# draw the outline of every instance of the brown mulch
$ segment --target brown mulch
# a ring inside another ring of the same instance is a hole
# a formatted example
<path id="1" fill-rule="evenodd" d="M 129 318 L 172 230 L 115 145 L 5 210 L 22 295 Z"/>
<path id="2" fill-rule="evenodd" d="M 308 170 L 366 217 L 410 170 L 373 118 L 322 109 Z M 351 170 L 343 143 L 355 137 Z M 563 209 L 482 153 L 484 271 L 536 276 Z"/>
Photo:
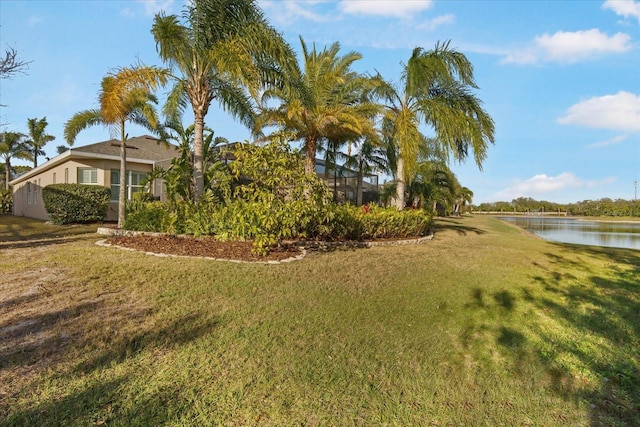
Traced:
<path id="1" fill-rule="evenodd" d="M 280 261 L 298 256 L 302 253 L 302 249 L 294 244 L 283 244 L 271 248 L 265 256 L 255 255 L 252 251 L 252 242 L 226 241 L 219 241 L 211 237 L 200 238 L 177 236 L 155 236 L 142 235 L 138 236 L 119 236 L 106 238 L 106 243 L 146 252 L 184 256 L 205 257 L 253 262 L 260 261 Z"/>

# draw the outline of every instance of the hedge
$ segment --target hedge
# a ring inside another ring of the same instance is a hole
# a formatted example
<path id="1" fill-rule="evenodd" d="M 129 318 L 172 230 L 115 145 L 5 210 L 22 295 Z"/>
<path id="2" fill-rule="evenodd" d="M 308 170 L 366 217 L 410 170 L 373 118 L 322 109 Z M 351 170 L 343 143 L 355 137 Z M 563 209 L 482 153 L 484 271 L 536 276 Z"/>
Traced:
<path id="1" fill-rule="evenodd" d="M 52 184 L 43 188 L 42 195 L 46 210 L 54 224 L 61 224 L 95 222 L 103 222 L 106 217 L 108 205 L 110 198 L 110 189 L 106 187 L 77 184 Z"/>
<path id="2" fill-rule="evenodd" d="M 0 192 L 0 213 L 12 213 L 13 203 L 13 195 L 11 190 L 6 190 L 2 189 Z"/>

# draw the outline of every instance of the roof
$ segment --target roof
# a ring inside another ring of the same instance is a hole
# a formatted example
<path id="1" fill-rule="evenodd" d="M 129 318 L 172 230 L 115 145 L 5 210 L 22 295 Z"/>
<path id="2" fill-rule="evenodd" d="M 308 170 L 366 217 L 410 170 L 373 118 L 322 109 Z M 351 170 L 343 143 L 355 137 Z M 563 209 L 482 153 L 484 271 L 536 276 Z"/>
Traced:
<path id="1" fill-rule="evenodd" d="M 139 159 L 159 161 L 173 158 L 177 156 L 177 147 L 168 143 L 164 143 L 160 140 L 151 136 L 143 136 L 131 138 L 126 141 L 127 155 L 127 159 Z M 78 153 L 90 153 L 120 157 L 120 149 L 121 141 L 114 139 L 71 149 L 69 150 Z"/>
<path id="2" fill-rule="evenodd" d="M 74 147 L 33 169 L 21 175 L 10 182 L 11 186 L 17 184 L 69 160 L 86 158 L 116 160 L 120 160 L 120 141 L 115 139 L 109 140 L 80 147 Z M 169 160 L 179 155 L 177 146 L 162 141 L 152 136 L 145 135 L 128 139 L 126 143 L 127 161 L 132 162 L 155 165 L 156 163 Z"/>

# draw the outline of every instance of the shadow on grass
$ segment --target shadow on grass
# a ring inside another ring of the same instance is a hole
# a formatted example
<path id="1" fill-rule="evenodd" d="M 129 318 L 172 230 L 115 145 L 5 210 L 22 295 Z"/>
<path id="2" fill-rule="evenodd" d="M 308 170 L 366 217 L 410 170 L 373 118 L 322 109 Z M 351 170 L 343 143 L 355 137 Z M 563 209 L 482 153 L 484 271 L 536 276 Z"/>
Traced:
<path id="1" fill-rule="evenodd" d="M 484 312 L 484 316 L 497 315 L 502 309 L 503 317 L 490 329 L 496 343 L 512 353 L 517 372 L 525 376 L 530 370 L 518 368 L 532 362 L 546 370 L 553 392 L 568 400 L 588 402 L 590 426 L 615 426 L 640 425 L 640 309 L 640 252 L 629 249 L 602 248 L 557 243 L 558 251 L 546 253 L 548 262 L 545 267 L 539 263 L 533 263 L 538 270 L 532 282 L 540 286 L 538 292 L 526 286 L 487 295 L 479 288 L 471 290 L 469 309 Z M 509 315 L 520 302 L 532 306 L 548 321 L 511 322 Z M 527 336 L 534 336 L 541 345 L 528 342 Z M 468 341 L 469 331 L 463 331 L 461 341 Z M 580 262 L 587 257 L 595 262 Z"/>
<path id="2" fill-rule="evenodd" d="M 64 308 L 37 315 L 14 316 L 10 324 L 0 325 L 0 383 L 8 384 L 8 389 L 0 388 L 0 426 L 55 425 L 107 425 L 111 422 L 120 425 L 160 425 L 176 420 L 184 406 L 182 401 L 165 401 L 161 391 L 150 391 L 143 387 L 144 396 L 137 396 L 135 406 L 122 397 L 123 390 L 139 387 L 140 375 L 135 372 L 139 364 L 153 370 L 155 355 L 163 355 L 219 329 L 220 319 L 215 316 L 204 317 L 198 314 L 183 315 L 170 321 L 159 320 L 148 310 L 112 312 L 118 308 L 110 307 L 101 299 L 87 302 L 80 302 Z M 121 329 L 119 324 L 127 324 L 129 328 Z M 48 390 L 43 395 L 39 390 Z"/>
<path id="3" fill-rule="evenodd" d="M 438 217 L 434 219 L 434 233 L 445 231 L 453 231 L 461 235 L 465 235 L 468 233 L 472 233 L 480 235 L 486 233 L 486 231 L 478 228 L 464 225 L 465 218 L 452 218 Z"/>
<path id="4" fill-rule="evenodd" d="M 12 241 L 5 243 L 0 243 L 0 250 L 20 249 L 29 248 L 44 247 L 59 244 L 70 243 L 88 239 L 89 238 L 95 239 L 97 235 L 84 233 L 84 235 L 76 237 L 42 237 L 42 235 L 38 236 L 31 236 L 25 239 L 24 238 L 19 241 Z"/>
<path id="5" fill-rule="evenodd" d="M 51 240 L 85 236 L 95 233 L 98 227 L 107 225 L 98 223 L 86 224 L 54 225 L 45 223 L 44 221 L 10 215 L 0 215 L 0 242 L 23 242 L 25 243 L 39 241 Z M 2 246 L 0 249 L 8 249 L 8 246 Z"/>

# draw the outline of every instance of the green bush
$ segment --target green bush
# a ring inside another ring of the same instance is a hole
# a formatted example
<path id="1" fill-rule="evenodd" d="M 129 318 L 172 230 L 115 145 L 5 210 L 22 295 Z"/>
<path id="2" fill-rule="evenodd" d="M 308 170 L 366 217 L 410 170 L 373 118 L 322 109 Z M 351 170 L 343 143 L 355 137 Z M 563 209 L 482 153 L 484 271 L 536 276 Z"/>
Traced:
<path id="1" fill-rule="evenodd" d="M 400 212 L 393 208 L 383 208 L 371 205 L 356 207 L 349 205 L 336 206 L 331 238 L 335 239 L 358 240 L 378 239 L 411 238 L 423 236 L 427 233 L 432 222 L 432 218 L 423 210 L 405 210 Z"/>
<path id="2" fill-rule="evenodd" d="M 13 209 L 13 195 L 11 190 L 2 189 L 0 192 L 0 213 L 12 213 Z"/>
<path id="3" fill-rule="evenodd" d="M 128 206 L 124 229 L 130 230 L 156 232 L 175 233 L 179 231 L 175 228 L 178 216 L 176 212 L 171 210 L 167 202 L 135 200 Z"/>
<path id="4" fill-rule="evenodd" d="M 101 222 L 105 220 L 110 196 L 110 189 L 106 187 L 77 184 L 52 184 L 43 188 L 42 195 L 46 210 L 54 224 L 61 224 L 95 222 Z"/>
<path id="5" fill-rule="evenodd" d="M 424 235 L 431 224 L 431 217 L 422 210 L 398 212 L 394 209 L 371 207 L 338 206 L 331 203 L 331 195 L 327 186 L 315 175 L 305 175 L 301 154 L 282 142 L 273 142 L 264 146 L 240 145 L 234 152 L 235 160 L 229 164 L 228 173 L 215 181 L 222 190 L 209 188 L 197 204 L 183 199 L 169 204 L 136 200 L 130 204 L 125 228 L 143 231 L 177 232 L 197 236 L 212 235 L 221 240 L 253 240 L 253 252 L 265 255 L 272 246 L 288 239 L 358 240 L 382 238 L 404 238 Z"/>

